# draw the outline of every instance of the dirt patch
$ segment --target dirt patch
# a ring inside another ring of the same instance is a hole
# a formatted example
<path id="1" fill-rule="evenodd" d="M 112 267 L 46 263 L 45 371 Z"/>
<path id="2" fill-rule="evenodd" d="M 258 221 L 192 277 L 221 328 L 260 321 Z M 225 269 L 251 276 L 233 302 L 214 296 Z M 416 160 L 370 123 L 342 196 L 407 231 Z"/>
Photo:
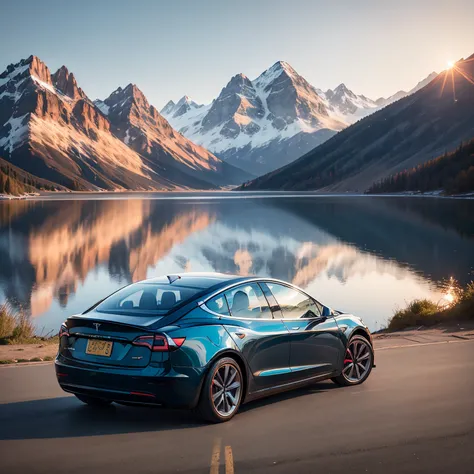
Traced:
<path id="1" fill-rule="evenodd" d="M 0 364 L 33 362 L 41 362 L 50 360 L 52 361 L 56 355 L 58 346 L 55 344 L 13 344 L 9 345 L 0 345 Z"/>

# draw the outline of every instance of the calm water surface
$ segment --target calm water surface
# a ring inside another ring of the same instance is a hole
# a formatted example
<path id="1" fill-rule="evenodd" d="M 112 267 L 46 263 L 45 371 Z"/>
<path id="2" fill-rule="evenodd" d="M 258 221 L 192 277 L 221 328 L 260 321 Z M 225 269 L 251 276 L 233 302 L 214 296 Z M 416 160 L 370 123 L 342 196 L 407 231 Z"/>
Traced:
<path id="1" fill-rule="evenodd" d="M 462 284 L 474 279 L 474 200 L 410 198 L 285 196 L 261 194 L 252 198 L 231 193 L 208 195 L 196 194 L 140 196 L 136 194 L 130 199 L 95 198 L 0 202 L 0 299 L 22 307 L 33 317 L 39 332 L 55 331 L 68 315 L 82 311 L 114 290 L 131 282 L 163 274 L 187 271 L 214 271 L 237 274 L 270 276 L 289 281 L 303 288 L 328 305 L 360 315 L 373 330 L 384 326 L 395 309 L 417 296 L 439 301 L 443 294 L 442 281 L 452 276 Z"/>

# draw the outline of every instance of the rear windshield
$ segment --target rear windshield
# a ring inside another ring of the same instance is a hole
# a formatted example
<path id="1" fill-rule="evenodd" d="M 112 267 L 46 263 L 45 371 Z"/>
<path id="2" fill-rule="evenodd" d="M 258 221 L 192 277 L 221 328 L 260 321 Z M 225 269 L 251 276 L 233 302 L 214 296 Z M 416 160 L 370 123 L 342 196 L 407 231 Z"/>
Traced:
<path id="1" fill-rule="evenodd" d="M 138 283 L 123 288 L 106 299 L 95 308 L 97 312 L 140 316 L 161 315 L 166 315 L 183 302 L 191 298 L 202 290 L 202 288 L 192 287 L 184 287 L 176 285 L 153 283 Z"/>

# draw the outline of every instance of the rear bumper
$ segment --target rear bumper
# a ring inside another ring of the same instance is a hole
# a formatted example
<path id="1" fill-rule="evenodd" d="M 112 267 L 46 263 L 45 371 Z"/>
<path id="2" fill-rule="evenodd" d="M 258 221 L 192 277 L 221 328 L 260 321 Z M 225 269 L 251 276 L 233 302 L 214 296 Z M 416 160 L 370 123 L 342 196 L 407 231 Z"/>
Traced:
<path id="1" fill-rule="evenodd" d="M 158 405 L 181 408 L 194 408 L 198 402 L 204 374 L 204 368 L 197 369 L 191 368 L 167 369 L 149 366 L 142 369 L 121 369 L 83 364 L 58 356 L 55 362 L 55 367 L 58 383 L 64 391 L 117 401 Z"/>

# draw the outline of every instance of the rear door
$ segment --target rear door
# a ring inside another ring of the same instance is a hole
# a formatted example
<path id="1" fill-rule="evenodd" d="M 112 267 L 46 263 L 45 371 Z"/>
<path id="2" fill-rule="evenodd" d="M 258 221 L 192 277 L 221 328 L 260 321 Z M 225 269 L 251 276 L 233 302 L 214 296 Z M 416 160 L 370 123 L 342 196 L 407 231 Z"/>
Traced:
<path id="1" fill-rule="evenodd" d="M 295 378 L 303 378 L 327 374 L 336 370 L 340 365 L 340 358 L 344 351 L 339 329 L 334 317 L 322 317 L 322 306 L 304 293 L 292 287 L 272 282 L 265 282 L 266 287 L 271 291 L 279 305 L 282 316 L 282 321 L 290 334 L 290 366 Z"/>
<path id="2" fill-rule="evenodd" d="M 250 392 L 262 390 L 284 384 L 291 380 L 289 332 L 281 319 L 274 319 L 267 300 L 257 283 L 248 283 L 233 288 L 218 296 L 215 300 L 216 307 L 223 303 L 217 303 L 217 299 L 224 297 L 229 309 L 228 315 L 222 315 L 222 323 L 246 359 L 252 374 L 252 386 Z M 214 303 L 209 300 L 208 306 Z"/>

